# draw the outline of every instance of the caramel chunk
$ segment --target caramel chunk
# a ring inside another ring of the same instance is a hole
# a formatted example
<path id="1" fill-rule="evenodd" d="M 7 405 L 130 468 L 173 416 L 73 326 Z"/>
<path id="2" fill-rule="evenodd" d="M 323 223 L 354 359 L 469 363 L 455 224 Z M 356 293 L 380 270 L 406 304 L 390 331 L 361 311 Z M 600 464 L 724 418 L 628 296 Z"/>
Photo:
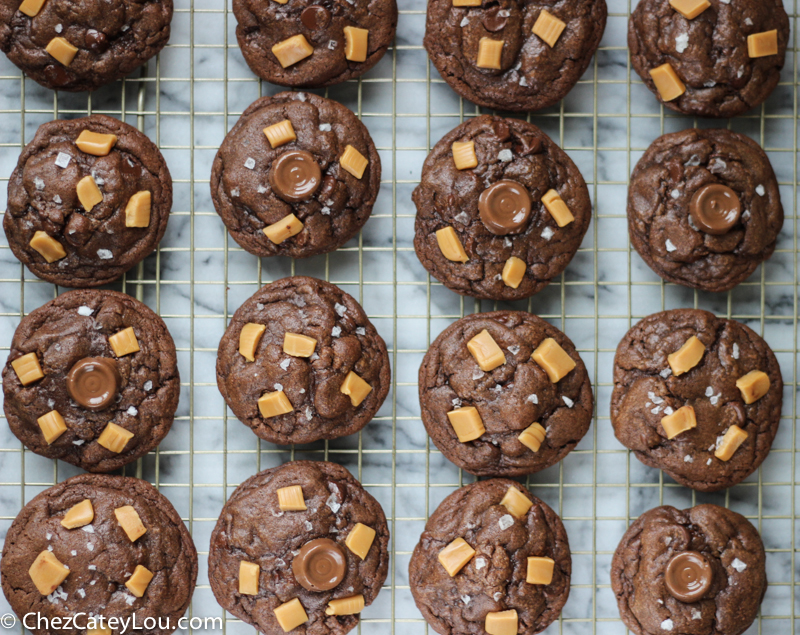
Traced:
<path id="1" fill-rule="evenodd" d="M 127 430 L 112 422 L 109 422 L 97 440 L 98 444 L 111 451 L 117 453 L 121 453 L 129 440 L 134 437 L 134 433 Z"/>
<path id="2" fill-rule="evenodd" d="M 94 510 L 90 499 L 86 499 L 76 504 L 69 509 L 61 521 L 61 525 L 68 529 L 75 529 L 90 524 L 94 518 Z"/>
<path id="3" fill-rule="evenodd" d="M 503 506 L 514 516 L 518 518 L 524 517 L 527 513 L 532 505 L 532 501 L 527 497 L 516 487 L 510 486 L 500 503 Z"/>
<path id="4" fill-rule="evenodd" d="M 38 418 L 37 422 L 43 434 L 45 440 L 48 445 L 52 443 L 66 431 L 67 427 L 61 414 L 53 410 Z"/>
<path id="5" fill-rule="evenodd" d="M 518 440 L 524 445 L 534 452 L 538 452 L 546 436 L 546 429 L 537 421 L 527 428 L 518 436 Z"/>
<path id="6" fill-rule="evenodd" d="M 325 611 L 326 615 L 349 615 L 361 613 L 365 606 L 365 600 L 363 594 L 353 596 L 339 599 L 330 600 Z"/>
<path id="7" fill-rule="evenodd" d="M 140 351 L 140 347 L 134 331 L 133 327 L 128 327 L 120 331 L 109 337 L 109 344 L 116 356 L 121 357 Z"/>
<path id="8" fill-rule="evenodd" d="M 457 7 L 477 7 L 481 6 L 482 0 L 452 0 L 452 6 Z"/>
<path id="9" fill-rule="evenodd" d="M 239 574 L 239 585 L 238 589 L 240 594 L 245 595 L 257 595 L 259 588 L 260 565 L 246 561 L 240 561 Z"/>
<path id="10" fill-rule="evenodd" d="M 661 424 L 670 440 L 682 433 L 690 429 L 695 428 L 697 424 L 694 410 L 692 406 L 687 405 L 678 409 L 670 415 L 661 418 Z"/>
<path id="11" fill-rule="evenodd" d="M 103 201 L 103 196 L 98 187 L 92 175 L 88 175 L 79 181 L 76 188 L 79 201 L 86 211 L 91 211 L 93 207 Z"/>
<path id="12" fill-rule="evenodd" d="M 541 198 L 542 202 L 559 227 L 563 227 L 573 222 L 574 217 L 569 208 L 555 189 L 551 189 Z"/>
<path id="13" fill-rule="evenodd" d="M 289 67 L 304 59 L 313 53 L 313 48 L 302 34 L 297 34 L 273 46 L 271 50 L 283 68 Z"/>
<path id="14" fill-rule="evenodd" d="M 19 7 L 19 11 L 24 14 L 30 17 L 35 17 L 39 13 L 41 9 L 44 4 L 45 0 L 23 0 Z"/>
<path id="15" fill-rule="evenodd" d="M 518 631 L 518 617 L 516 609 L 511 609 L 506 611 L 496 612 L 491 612 L 486 614 L 485 623 L 485 630 L 488 635 L 516 635 Z"/>
<path id="16" fill-rule="evenodd" d="M 488 331 L 484 329 L 470 340 L 467 344 L 468 349 L 479 366 L 484 372 L 488 372 L 504 364 L 506 360 L 504 353 Z"/>
<path id="17" fill-rule="evenodd" d="M 566 26 L 565 22 L 557 18 L 547 11 L 542 9 L 533 27 L 532 32 L 548 44 L 552 48 L 555 46 Z"/>
<path id="18" fill-rule="evenodd" d="M 664 64 L 649 71 L 651 77 L 662 99 L 666 102 L 672 101 L 682 95 L 686 89 L 684 84 L 669 63 Z"/>
<path id="19" fill-rule="evenodd" d="M 364 29 L 350 26 L 346 26 L 343 30 L 345 38 L 345 56 L 347 60 L 357 62 L 362 62 L 366 61 L 368 50 L 368 37 L 369 33 L 368 29 Z"/>
<path id="20" fill-rule="evenodd" d="M 263 131 L 273 149 L 292 141 L 296 140 L 297 137 L 290 120 L 286 119 L 263 129 Z"/>
<path id="21" fill-rule="evenodd" d="M 273 0 L 276 2 L 283 5 L 284 4 L 285 4 L 289 1 L 287 0 Z"/>
<path id="22" fill-rule="evenodd" d="M 105 134 L 93 132 L 85 128 L 75 141 L 75 145 L 82 151 L 88 154 L 96 156 L 107 156 L 118 140 L 116 135 L 112 134 Z"/>
<path id="23" fill-rule="evenodd" d="M 307 509 L 304 499 L 304 494 L 301 485 L 293 485 L 282 488 L 278 488 L 277 493 L 280 511 L 303 511 Z"/>
<path id="24" fill-rule="evenodd" d="M 112 635 L 112 629 L 108 627 L 104 627 L 100 628 L 86 628 L 86 635 Z"/>
<path id="25" fill-rule="evenodd" d="M 51 237 L 45 231 L 37 230 L 28 244 L 43 257 L 47 263 L 52 263 L 66 257 L 66 253 L 61 243 Z"/>
<path id="26" fill-rule="evenodd" d="M 43 550 L 36 558 L 29 569 L 29 574 L 38 591 L 43 595 L 49 595 L 55 591 L 71 572 L 65 565 L 61 563 L 53 553 L 47 550 Z"/>
<path id="27" fill-rule="evenodd" d="M 544 369 L 552 383 L 558 382 L 576 367 L 576 363 L 554 338 L 546 338 L 536 349 L 532 354 L 532 358 L 538 365 Z"/>
<path id="28" fill-rule="evenodd" d="M 470 261 L 459 238 L 453 227 L 449 226 L 436 231 L 436 236 L 438 245 L 444 257 L 451 261 L 465 263 Z"/>
<path id="29" fill-rule="evenodd" d="M 36 352 L 31 352 L 16 359 L 11 362 L 12 367 L 23 386 L 27 385 L 41 379 L 44 375 L 39 362 Z"/>
<path id="30" fill-rule="evenodd" d="M 469 141 L 467 142 L 454 142 L 451 147 L 454 161 L 456 168 L 459 170 L 469 169 L 477 167 L 478 162 L 475 150 L 474 141 Z"/>
<path id="31" fill-rule="evenodd" d="M 549 585 L 552 581 L 554 566 L 554 560 L 548 557 L 527 557 L 527 572 L 526 581 L 528 584 L 543 585 Z"/>
<path id="32" fill-rule="evenodd" d="M 691 20 L 695 18 L 711 6 L 710 2 L 707 0 L 670 0 L 670 5 L 686 19 Z"/>
<path id="33" fill-rule="evenodd" d="M 55 37 L 50 41 L 46 47 L 45 51 L 64 66 L 69 66 L 79 50 L 63 37 Z"/>
<path id="34" fill-rule="evenodd" d="M 502 281 L 508 286 L 515 289 L 519 287 L 524 277 L 527 268 L 525 262 L 516 256 L 512 256 L 505 263 L 502 273 Z"/>
<path id="35" fill-rule="evenodd" d="M 364 561 L 372 545 L 376 535 L 376 531 L 372 528 L 361 523 L 356 523 L 345 540 L 345 544 L 351 552 L 357 555 Z"/>
<path id="36" fill-rule="evenodd" d="M 265 325 L 253 323 L 247 323 L 242 328 L 239 339 L 239 353 L 249 362 L 255 362 L 255 353 L 266 329 Z"/>
<path id="37" fill-rule="evenodd" d="M 368 164 L 368 159 L 361 154 L 356 148 L 348 144 L 339 160 L 340 166 L 357 179 L 361 179 Z"/>
<path id="38" fill-rule="evenodd" d="M 317 343 L 316 339 L 300 334 L 287 332 L 284 336 L 283 351 L 288 355 L 295 357 L 301 357 L 305 358 L 309 357 L 314 353 Z"/>
<path id="39" fill-rule="evenodd" d="M 258 405 L 261 416 L 265 418 L 269 418 L 293 412 L 293 406 L 284 392 L 282 390 L 278 391 L 265 393 L 258 399 Z"/>
<path id="40" fill-rule="evenodd" d="M 278 221 L 264 228 L 263 232 L 273 244 L 279 244 L 292 237 L 300 233 L 303 229 L 304 225 L 294 214 L 290 214 Z"/>
<path id="41" fill-rule="evenodd" d="M 372 386 L 351 370 L 343 382 L 340 388 L 340 392 L 350 397 L 351 403 L 354 407 L 358 407 L 372 390 Z"/>
<path id="42" fill-rule="evenodd" d="M 459 537 L 454 540 L 438 553 L 438 559 L 449 575 L 453 577 L 470 561 L 476 552 L 463 538 Z"/>
<path id="43" fill-rule="evenodd" d="M 727 461 L 731 459 L 734 454 L 749 436 L 747 432 L 743 430 L 736 425 L 732 425 L 727 431 L 715 451 L 715 457 L 723 461 Z"/>
<path id="44" fill-rule="evenodd" d="M 483 68 L 501 70 L 501 57 L 504 44 L 504 40 L 497 40 L 487 37 L 481 37 L 479 41 L 479 49 L 476 64 L 479 68 Z"/>
<path id="45" fill-rule="evenodd" d="M 274 613 L 279 624 L 285 632 L 289 632 L 308 621 L 308 617 L 304 608 L 298 599 L 295 598 L 285 603 L 274 609 Z"/>
<path id="46" fill-rule="evenodd" d="M 131 542 L 135 542 L 139 538 L 145 534 L 147 530 L 144 526 L 136 510 L 132 506 L 129 505 L 114 509 L 117 520 Z"/>
<path id="47" fill-rule="evenodd" d="M 141 565 L 137 565 L 131 577 L 126 581 L 125 585 L 134 596 L 139 598 L 143 597 L 146 590 L 154 575 L 154 574 L 145 567 Z"/>
<path id="48" fill-rule="evenodd" d="M 739 390 L 745 403 L 749 405 L 762 398 L 768 391 L 770 387 L 770 380 L 768 375 L 762 371 L 758 370 L 754 370 L 739 378 L 736 382 L 736 386 Z"/>
<path id="49" fill-rule="evenodd" d="M 485 428 L 479 413 L 475 407 L 470 406 L 451 411 L 447 413 L 448 418 L 460 442 L 465 443 L 477 439 L 485 433 Z"/>
<path id="50" fill-rule="evenodd" d="M 701 360 L 705 351 L 705 345 L 695 336 L 691 336 L 678 350 L 668 356 L 668 362 L 674 376 L 679 376 L 687 372 L 696 366 Z"/>
<path id="51" fill-rule="evenodd" d="M 778 43 L 777 30 L 763 32 L 749 35 L 747 39 L 748 49 L 749 58 L 757 58 L 774 55 L 778 55 Z"/>
<path id="52" fill-rule="evenodd" d="M 150 224 L 152 196 L 150 191 L 140 191 L 131 196 L 126 206 L 125 212 L 126 222 L 126 227 L 137 228 L 146 228 Z"/>

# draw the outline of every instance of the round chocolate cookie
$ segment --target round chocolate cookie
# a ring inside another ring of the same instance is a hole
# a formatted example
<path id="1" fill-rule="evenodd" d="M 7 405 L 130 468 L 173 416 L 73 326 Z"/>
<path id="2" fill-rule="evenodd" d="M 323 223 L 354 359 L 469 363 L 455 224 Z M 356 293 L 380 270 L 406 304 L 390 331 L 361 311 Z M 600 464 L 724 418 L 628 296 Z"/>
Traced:
<path id="1" fill-rule="evenodd" d="M 122 620 L 126 621 L 129 633 L 134 614 L 137 628 L 154 635 L 165 635 L 174 631 L 189 605 L 195 585 L 198 567 L 197 554 L 191 536 L 171 503 L 146 481 L 129 477 L 84 474 L 70 478 L 38 495 L 25 506 L 13 522 L 6 536 L 0 566 L 3 592 L 15 613 L 24 622 L 34 634 L 45 635 L 56 631 L 45 628 L 36 628 L 37 618 L 62 619 L 60 633 L 75 635 L 112 628 L 114 632 L 122 631 Z"/>
<path id="2" fill-rule="evenodd" d="M 419 390 L 422 420 L 435 445 L 453 463 L 475 475 L 518 476 L 536 472 L 555 464 L 570 452 L 587 432 L 592 419 L 593 399 L 590 379 L 575 346 L 560 330 L 534 315 L 521 311 L 500 311 L 466 316 L 445 329 L 431 345 L 423 360 L 419 373 Z"/>
<path id="3" fill-rule="evenodd" d="M 173 6 L 172 0 L 124 0 L 111 3 L 94 0 L 33 0 L 18 1 L 10 0 L 0 4 L 0 48 L 12 62 L 38 83 L 50 89 L 75 92 L 92 90 L 126 76 L 161 51 L 169 40 Z"/>
<path id="4" fill-rule="evenodd" d="M 530 635 L 541 632 L 557 619 L 570 593 L 571 557 L 567 534 L 559 516 L 541 500 L 532 495 L 519 483 L 505 479 L 491 479 L 462 487 L 445 498 L 429 519 L 411 558 L 409 569 L 409 584 L 417 606 L 433 629 L 443 635 L 474 635 L 480 633 L 515 633 Z"/>
<path id="5" fill-rule="evenodd" d="M 217 360 L 217 383 L 220 391 L 235 415 L 261 438 L 277 444 L 309 443 L 322 439 L 332 439 L 358 432 L 373 418 L 386 398 L 391 382 L 390 365 L 386 345 L 356 300 L 333 284 L 310 277 L 294 276 L 265 285 L 237 310 L 220 342 Z"/>
<path id="6" fill-rule="evenodd" d="M 669 0 L 640 0 L 628 23 L 628 42 L 632 65 L 647 86 L 665 106 L 680 113 L 708 117 L 735 117 L 764 102 L 778 84 L 783 66 L 790 32 L 789 20 L 781 0 L 709 0 L 705 2 L 679 2 L 680 11 L 672 6 Z"/>
<path id="7" fill-rule="evenodd" d="M 21 155 L 8 184 L 8 208 L 4 216 L 3 225 L 11 250 L 35 275 L 49 282 L 68 287 L 96 287 L 112 282 L 141 261 L 155 249 L 165 233 L 172 202 L 172 179 L 163 157 L 156 146 L 142 133 L 119 120 L 103 115 L 93 115 L 85 118 L 53 121 L 40 126 L 34 138 Z"/>
<path id="8" fill-rule="evenodd" d="M 337 102 L 308 93 L 283 92 L 273 96 L 260 98 L 250 105 L 225 138 L 214 160 L 211 177 L 211 192 L 214 206 L 234 239 L 244 250 L 261 257 L 280 255 L 302 258 L 333 251 L 355 236 L 369 218 L 380 188 L 381 166 L 379 156 L 367 129 L 351 111 Z M 282 6 L 270 0 L 269 6 Z"/>
<path id="9" fill-rule="evenodd" d="M 711 504 L 703 504 L 682 511 L 670 506 L 657 507 L 641 515 L 628 529 L 617 548 L 612 561 L 611 583 L 623 622 L 635 635 L 663 635 L 668 632 L 702 635 L 740 635 L 754 622 L 767 587 L 764 546 L 757 530 L 745 517 L 728 509 Z"/>
<path id="10" fill-rule="evenodd" d="M 344 635 L 358 624 L 360 611 L 375 600 L 387 576 L 389 532 L 382 507 L 346 469 L 334 463 L 310 461 L 292 461 L 281 466 L 263 471 L 248 479 L 237 488 L 223 508 L 211 537 L 209 557 L 209 580 L 216 599 L 223 608 L 266 635 L 278 635 L 298 627 L 300 632 L 318 635 Z"/>
<path id="11" fill-rule="evenodd" d="M 128 295 L 111 291 L 77 290 L 65 293 L 32 312 L 22 320 L 14 335 L 8 359 L 2 374 L 5 413 L 10 429 L 29 450 L 46 457 L 60 459 L 91 472 L 109 472 L 134 461 L 155 448 L 170 430 L 178 403 L 180 387 L 175 346 L 164 322 L 146 306 Z"/>
<path id="12" fill-rule="evenodd" d="M 446 82 L 462 97 L 487 108 L 522 112 L 542 109 L 559 102 L 575 85 L 586 70 L 601 40 L 606 25 L 607 9 L 605 0 L 479 0 L 475 3 L 449 0 L 429 0 L 424 44 L 432 62 Z"/>
<path id="13" fill-rule="evenodd" d="M 281 86 L 319 88 L 359 77 L 375 65 L 382 57 L 394 39 L 398 16 L 396 0 L 290 0 L 264 2 L 260 0 L 233 0 L 233 11 L 237 21 L 236 35 L 244 58 L 252 71 L 262 79 Z"/>
<path id="14" fill-rule="evenodd" d="M 733 320 L 718 318 L 705 310 L 677 309 L 652 315 L 642 320 L 627 333 L 617 348 L 614 369 L 614 388 L 611 401 L 611 419 L 616 437 L 646 465 L 660 469 L 681 484 L 699 491 L 710 492 L 736 485 L 757 469 L 769 452 L 780 422 L 783 384 L 780 367 L 768 344 L 747 326 Z"/>
<path id="15" fill-rule="evenodd" d="M 414 244 L 418 258 L 426 269 L 447 287 L 461 294 L 486 299 L 510 301 L 528 297 L 539 291 L 564 270 L 579 248 L 591 221 L 591 204 L 587 187 L 576 165 L 551 139 L 535 126 L 524 121 L 485 115 L 471 119 L 455 128 L 436 144 L 424 162 L 420 183 L 412 195 L 417 209 Z"/>
<path id="16" fill-rule="evenodd" d="M 706 291 L 728 291 L 749 277 L 774 251 L 784 218 L 777 179 L 767 156 L 757 143 L 745 136 L 725 129 L 707 130 L 690 129 L 682 132 L 664 135 L 653 142 L 637 164 L 630 181 L 627 212 L 631 242 L 644 261 L 661 277 L 667 281 Z"/>

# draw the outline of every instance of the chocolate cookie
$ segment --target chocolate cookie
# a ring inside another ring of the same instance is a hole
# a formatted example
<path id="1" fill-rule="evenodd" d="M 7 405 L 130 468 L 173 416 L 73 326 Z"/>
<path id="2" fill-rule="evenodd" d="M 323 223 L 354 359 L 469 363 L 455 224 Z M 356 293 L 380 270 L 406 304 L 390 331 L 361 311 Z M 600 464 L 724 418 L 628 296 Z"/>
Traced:
<path id="1" fill-rule="evenodd" d="M 22 509 L 6 534 L 0 567 L 3 591 L 11 607 L 21 620 L 27 613 L 26 626 L 35 626 L 37 618 L 62 619 L 60 634 L 81 635 L 94 629 L 120 631 L 124 619 L 129 633 L 134 615 L 138 628 L 155 635 L 165 635 L 174 631 L 189 605 L 197 576 L 197 554 L 191 536 L 171 503 L 146 481 L 129 477 L 84 474 L 70 478 L 38 495 Z M 54 628 L 30 628 L 37 635 L 55 632 Z"/>
<path id="2" fill-rule="evenodd" d="M 640 516 L 625 533 L 612 559 L 611 582 L 623 622 L 635 635 L 662 635 L 666 632 L 683 633 L 740 635 L 754 622 L 767 587 L 764 546 L 756 529 L 744 516 L 710 503 L 681 511 L 669 506 L 657 507 Z"/>
<path id="3" fill-rule="evenodd" d="M 783 66 L 790 32 L 788 16 L 780 0 L 640 0 L 628 23 L 628 41 L 632 65 L 647 86 L 665 106 L 680 113 L 709 117 L 735 117 L 764 102 L 778 84 Z"/>
<path id="4" fill-rule="evenodd" d="M 29 450 L 46 457 L 60 459 L 91 472 L 109 472 L 134 461 L 156 447 L 170 430 L 178 403 L 180 388 L 175 345 L 163 321 L 146 306 L 127 295 L 113 291 L 79 290 L 65 293 L 32 312 L 22 320 L 15 333 L 3 374 L 4 410 L 10 429 Z"/>
<path id="5" fill-rule="evenodd" d="M 309 93 L 284 92 L 273 96 L 260 98 L 250 105 L 225 138 L 214 160 L 211 177 L 211 192 L 215 208 L 236 242 L 247 251 L 261 257 L 280 255 L 302 258 L 333 251 L 355 236 L 369 218 L 380 188 L 381 166 L 379 156 L 367 129 L 350 110 L 338 103 Z M 270 0 L 269 5 L 282 6 Z"/>
<path id="6" fill-rule="evenodd" d="M 515 633 L 530 635 L 541 632 L 557 619 L 570 593 L 571 557 L 567 535 L 560 518 L 544 502 L 532 495 L 521 484 L 505 479 L 491 479 L 463 487 L 448 496 L 430 517 L 411 558 L 409 569 L 409 584 L 417 606 L 433 629 L 443 635 L 473 635 L 479 633 Z"/>
<path id="7" fill-rule="evenodd" d="M 641 257 L 656 273 L 667 281 L 707 291 L 727 291 L 746 279 L 773 253 L 784 219 L 778 184 L 768 157 L 756 142 L 745 136 L 728 130 L 690 130 L 668 134 L 655 140 L 638 162 L 630 181 L 627 213 L 631 242 Z"/>
<path id="8" fill-rule="evenodd" d="M 294 276 L 264 286 L 237 310 L 220 342 L 217 360 L 217 383 L 220 391 L 235 415 L 261 438 L 278 444 L 309 443 L 322 439 L 331 439 L 359 432 L 375 415 L 386 397 L 392 379 L 386 345 L 359 304 L 349 295 L 330 283 L 310 277 Z"/>
<path id="9" fill-rule="evenodd" d="M 158 149 L 145 135 L 125 123 L 103 114 L 72 120 L 57 120 L 41 125 L 31 143 L 26 146 L 9 181 L 7 210 L 2 222 L 11 250 L 35 275 L 49 282 L 68 287 L 96 287 L 112 282 L 141 261 L 154 250 L 165 233 L 172 202 L 172 180 L 164 159 Z"/>
<path id="10" fill-rule="evenodd" d="M 718 318 L 705 310 L 679 309 L 650 315 L 634 326 L 620 342 L 615 356 L 614 385 L 611 402 L 611 419 L 617 439 L 647 465 L 661 469 L 678 482 L 695 490 L 710 492 L 736 485 L 757 469 L 769 452 L 780 422 L 783 383 L 779 364 L 767 343 L 747 326 L 733 320 Z"/>
<path id="11" fill-rule="evenodd" d="M 389 532 L 382 507 L 345 468 L 330 462 L 294 461 L 263 471 L 248 479 L 237 488 L 223 508 L 211 538 L 209 557 L 209 580 L 216 599 L 223 608 L 266 635 L 278 635 L 301 626 L 300 632 L 319 635 L 344 635 L 358 624 L 360 611 L 375 600 L 387 576 Z"/>
<path id="12" fill-rule="evenodd" d="M 538 317 L 522 311 L 500 311 L 466 316 L 445 329 L 430 346 L 419 370 L 419 391 L 422 419 L 428 433 L 439 450 L 456 465 L 476 475 L 518 476 L 536 472 L 555 464 L 570 452 L 588 431 L 593 411 L 592 388 L 586 369 L 572 342 L 559 330 Z"/>
<path id="13" fill-rule="evenodd" d="M 76 91 L 90 91 L 126 76 L 161 51 L 169 40 L 173 6 L 172 0 L 126 0 L 110 3 L 92 0 L 10 0 L 0 4 L 0 48 L 12 62 L 38 83 L 53 90 Z"/>
<path id="14" fill-rule="evenodd" d="M 414 190 L 413 199 L 417 209 L 414 244 L 418 258 L 426 269 L 447 287 L 461 294 L 486 299 L 510 301 L 528 297 L 539 291 L 564 270 L 579 248 L 591 220 L 591 203 L 585 182 L 573 161 L 537 127 L 524 121 L 485 115 L 469 120 L 455 128 L 436 144 L 424 162 L 420 185 Z"/>
<path id="15" fill-rule="evenodd" d="M 487 108 L 524 112 L 545 108 L 559 102 L 574 86 L 586 70 L 601 40 L 606 25 L 607 9 L 605 0 L 533 0 L 429 0 L 424 44 L 432 62 L 446 82 L 462 97 Z"/>
<path id="16" fill-rule="evenodd" d="M 237 21 L 236 35 L 244 58 L 253 72 L 264 80 L 283 86 L 320 88 L 359 77 L 375 65 L 382 57 L 394 39 L 398 15 L 396 0 L 289 0 L 264 2 L 260 0 L 233 0 L 233 11 Z"/>

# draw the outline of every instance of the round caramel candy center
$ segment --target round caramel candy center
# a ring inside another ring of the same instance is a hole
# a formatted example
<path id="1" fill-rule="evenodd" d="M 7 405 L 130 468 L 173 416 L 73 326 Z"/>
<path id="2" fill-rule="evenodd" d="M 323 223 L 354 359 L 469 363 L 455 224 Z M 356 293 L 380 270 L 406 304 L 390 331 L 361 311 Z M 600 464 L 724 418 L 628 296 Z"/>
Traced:
<path id="1" fill-rule="evenodd" d="M 703 555 L 693 550 L 676 554 L 668 563 L 665 574 L 665 584 L 670 594 L 679 601 L 690 603 L 699 601 L 708 591 L 712 583 L 713 573 L 711 566 Z"/>
<path id="2" fill-rule="evenodd" d="M 301 586 L 310 591 L 324 591 L 332 589 L 338 585 L 344 578 L 346 566 L 344 552 L 334 541 L 326 538 L 319 538 L 306 543 L 292 562 L 292 570 L 297 581 Z"/>
<path id="3" fill-rule="evenodd" d="M 527 189 L 517 182 L 510 180 L 500 180 L 482 192 L 479 198 L 479 211 L 481 219 L 489 231 L 497 235 L 503 235 L 520 231 L 528 222 L 531 211 L 531 199 Z"/>
<path id="4" fill-rule="evenodd" d="M 298 202 L 310 198 L 318 188 L 321 182 L 321 170 L 313 156 L 308 152 L 301 150 L 289 150 L 280 155 L 273 164 L 269 176 L 271 186 L 278 196 L 288 202 Z"/>
<path id="5" fill-rule="evenodd" d="M 113 403 L 119 390 L 120 379 L 115 360 L 108 358 L 86 358 L 76 362 L 67 375 L 67 387 L 70 394 L 77 403 L 90 410 L 102 410 Z"/>
<path id="6" fill-rule="evenodd" d="M 702 187 L 695 192 L 690 203 L 690 214 L 697 228 L 708 234 L 717 235 L 725 235 L 738 221 L 742 211 L 739 197 L 732 189 L 722 184 L 710 184 Z"/>
<path id="7" fill-rule="evenodd" d="M 313 31 L 327 27 L 331 19 L 331 14 L 329 10 L 322 6 L 318 5 L 312 5 L 305 8 L 301 14 L 301 22 L 306 28 Z"/>

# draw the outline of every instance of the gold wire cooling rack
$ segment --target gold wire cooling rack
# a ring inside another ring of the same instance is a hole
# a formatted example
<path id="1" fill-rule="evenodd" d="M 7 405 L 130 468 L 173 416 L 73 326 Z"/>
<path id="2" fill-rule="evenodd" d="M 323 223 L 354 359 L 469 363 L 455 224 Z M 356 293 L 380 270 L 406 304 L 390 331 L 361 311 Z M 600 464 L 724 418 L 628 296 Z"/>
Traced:
<path id="1" fill-rule="evenodd" d="M 359 237 L 337 252 L 309 260 L 256 259 L 229 239 L 210 202 L 208 181 L 212 158 L 226 132 L 251 100 L 278 90 L 254 78 L 238 53 L 230 4 L 214 0 L 177 0 L 171 44 L 141 72 L 91 95 L 52 93 L 27 80 L 5 59 L 0 60 L 0 173 L 6 181 L 22 148 L 42 122 L 100 112 L 122 118 L 147 133 L 162 149 L 174 178 L 175 202 L 167 234 L 158 251 L 114 287 L 132 294 L 162 314 L 177 342 L 182 381 L 181 404 L 172 431 L 159 448 L 126 471 L 149 480 L 171 499 L 191 531 L 200 554 L 199 579 L 189 616 L 224 617 L 223 631 L 251 633 L 253 629 L 223 612 L 214 599 L 205 574 L 209 536 L 222 505 L 237 484 L 257 471 L 294 458 L 330 459 L 348 467 L 382 503 L 390 524 L 392 559 L 384 591 L 362 615 L 360 633 L 431 633 L 412 603 L 406 565 L 428 515 L 449 492 L 472 479 L 446 461 L 430 442 L 420 421 L 416 385 L 417 368 L 429 343 L 445 326 L 467 313 L 494 309 L 500 305 L 459 297 L 432 280 L 417 261 L 412 246 L 414 210 L 410 200 L 426 151 L 448 130 L 481 110 L 457 98 L 430 66 L 422 46 L 426 0 L 401 0 L 397 40 L 381 62 L 365 78 L 328 89 L 324 94 L 349 106 L 366 122 L 381 153 L 384 177 L 376 209 Z M 796 498 L 798 319 L 797 153 L 798 147 L 797 49 L 792 43 L 780 86 L 764 106 L 734 120 L 713 123 L 665 113 L 631 70 L 624 38 L 632 0 L 609 0 L 610 17 L 602 45 L 583 79 L 559 106 L 528 117 L 564 147 L 583 171 L 595 204 L 594 221 L 578 254 L 563 275 L 531 300 L 501 306 L 532 311 L 564 330 L 577 345 L 592 376 L 597 406 L 593 428 L 577 449 L 556 466 L 528 478 L 528 486 L 562 515 L 570 537 L 574 567 L 570 600 L 547 634 L 625 633 L 608 580 L 611 555 L 630 520 L 659 503 L 685 507 L 702 502 L 720 503 L 744 514 L 760 529 L 767 548 L 769 585 L 760 618 L 748 633 L 797 633 Z M 613 355 L 617 342 L 634 321 L 654 311 L 678 307 L 699 307 L 746 322 L 768 340 L 780 360 L 785 380 L 784 419 L 769 459 L 747 482 L 715 495 L 696 494 L 638 463 L 613 437 L 608 415 Z M 263 283 L 294 273 L 319 276 L 340 285 L 360 301 L 389 346 L 394 378 L 390 396 L 374 421 L 357 436 L 287 449 L 260 442 L 227 409 L 215 386 L 214 365 L 218 341 L 233 311 Z M 727 294 L 709 295 L 662 283 L 630 249 L 624 213 L 628 177 L 641 152 L 660 134 L 689 127 L 722 125 L 751 135 L 768 151 L 779 178 L 787 218 L 775 255 L 746 282 Z M 79 470 L 26 452 L 4 424 L 0 428 L 0 531 L 3 536 L 22 505 L 42 490 Z M 12 256 L 4 237 L 0 238 L 0 349 L 7 351 L 20 318 L 61 291 L 31 276 Z M 798 0 L 784 0 L 795 28 Z M 2 598 L 0 612 L 10 610 Z"/>

